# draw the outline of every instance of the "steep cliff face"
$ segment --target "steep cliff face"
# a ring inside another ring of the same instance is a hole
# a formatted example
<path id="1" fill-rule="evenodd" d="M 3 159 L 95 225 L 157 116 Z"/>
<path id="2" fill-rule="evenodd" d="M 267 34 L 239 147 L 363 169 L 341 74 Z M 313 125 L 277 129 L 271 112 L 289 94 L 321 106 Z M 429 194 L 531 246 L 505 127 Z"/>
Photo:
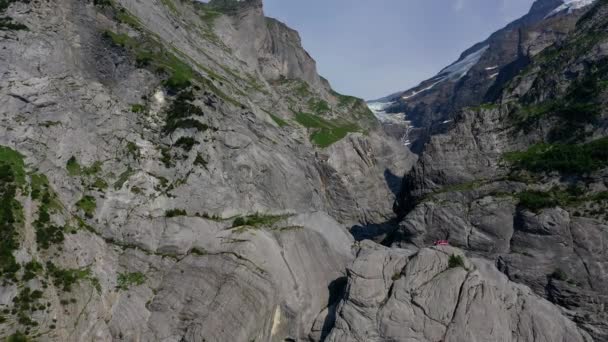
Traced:
<path id="1" fill-rule="evenodd" d="M 362 100 L 336 94 L 315 72 L 315 63 L 301 47 L 297 33 L 263 15 L 261 1 L 213 1 L 207 4 L 185 1 L 89 1 L 3 1 L 1 10 L 13 22 L 0 30 L 0 172 L 2 193 L 0 267 L 0 337 L 25 335 L 41 341 L 279 341 L 308 338 L 315 321 L 324 319 L 325 308 L 334 300 L 330 290 L 352 258 L 352 238 L 346 228 L 355 223 L 382 222 L 391 217 L 390 199 L 395 197 L 383 174 L 402 174 L 411 164 L 399 143 L 386 138 Z"/>
<path id="2" fill-rule="evenodd" d="M 563 182 L 557 175 L 526 174 L 526 154 L 513 154 L 511 159 L 521 171 L 513 171 L 499 161 L 502 151 L 519 151 L 538 141 L 585 143 L 605 134 L 604 113 L 585 121 L 569 120 L 571 112 L 543 106 L 548 99 L 564 97 L 566 108 L 588 111 L 603 104 L 605 71 L 600 62 L 607 51 L 603 36 L 589 34 L 605 30 L 606 7 L 597 7 L 563 45 L 552 47 L 501 94 L 501 105 L 466 111 L 450 134 L 436 136 L 397 198 L 399 213 L 408 215 L 392 238 L 396 245 L 392 250 L 370 242 L 355 242 L 347 227 L 392 220 L 392 204 L 401 176 L 415 160 L 398 142 L 386 136 L 362 100 L 338 94 L 315 72 L 314 60 L 301 48 L 298 34 L 277 21 L 264 17 L 261 0 L 213 0 L 207 3 L 169 0 L 96 0 L 18 1 L 1 1 L 0 75 L 0 338 L 12 341 L 330 341 L 409 340 L 413 341 L 518 340 L 601 341 L 605 336 L 603 252 L 604 221 L 588 211 L 552 208 L 535 215 L 517 203 L 521 190 Z M 594 143 L 578 146 L 594 154 L 583 162 L 594 171 L 581 183 L 593 190 L 588 197 L 568 199 L 570 204 L 605 200 L 599 167 L 606 158 Z M 476 182 L 480 177 L 499 190 L 481 199 L 462 189 L 464 179 Z M 448 228 L 455 244 L 476 255 L 467 259 L 456 247 L 421 248 Z M 502 120 L 515 108 L 519 127 L 557 127 L 565 119 L 570 136 L 557 129 L 517 131 Z M 434 205 L 444 214 L 445 224 L 419 213 Z M 563 200 L 562 193 L 552 188 L 550 194 L 535 192 L 542 199 Z M 469 206 L 471 214 L 463 218 L 457 208 Z M 532 273 L 528 257 L 542 263 Z M 510 175 L 517 180 L 494 179 L 496 174 Z M 477 257 L 499 260 L 498 267 Z M 584 106 L 572 99 L 581 96 L 587 99 Z M 475 219 L 461 232 L 459 224 Z M 466 165 L 452 157 L 467 157 Z"/>
<path id="3" fill-rule="evenodd" d="M 435 77 L 424 81 L 414 88 L 391 95 L 383 99 L 371 102 L 381 107 L 383 111 L 389 114 L 402 116 L 408 124 L 401 124 L 401 130 L 396 130 L 395 123 L 386 123 L 393 135 L 406 134 L 413 151 L 420 152 L 431 134 L 444 132 L 458 110 L 468 106 L 477 106 L 485 102 L 492 102 L 505 84 L 526 67 L 532 57 L 548 46 L 561 39 L 570 31 L 587 7 L 559 10 L 564 3 L 560 0 L 539 0 L 534 3 L 529 13 L 496 32 L 484 41 L 476 44 L 464 52 L 456 62 L 440 71 Z"/>
<path id="4" fill-rule="evenodd" d="M 504 86 L 498 102 L 460 111 L 446 133 L 432 136 L 414 169 L 406 178 L 396 208 L 404 218 L 393 241 L 398 245 L 424 247 L 439 239 L 449 239 L 453 245 L 467 250 L 470 254 L 491 259 L 513 281 L 530 286 L 533 291 L 565 309 L 566 314 L 597 341 L 608 339 L 606 304 L 608 293 L 604 284 L 608 275 L 604 269 L 608 261 L 605 243 L 608 232 L 606 211 L 607 111 L 608 3 L 601 1 L 581 18 L 567 37 L 533 57 L 531 64 Z"/>

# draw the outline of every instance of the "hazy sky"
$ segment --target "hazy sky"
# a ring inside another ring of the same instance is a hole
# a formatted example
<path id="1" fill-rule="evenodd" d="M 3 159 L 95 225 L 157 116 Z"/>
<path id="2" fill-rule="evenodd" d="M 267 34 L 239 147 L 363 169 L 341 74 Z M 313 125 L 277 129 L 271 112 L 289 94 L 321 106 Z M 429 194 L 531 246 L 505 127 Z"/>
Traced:
<path id="1" fill-rule="evenodd" d="M 441 69 L 456 60 L 463 51 L 474 43 L 483 40 L 493 32 L 526 13 L 534 0 L 264 0 L 266 15 L 279 19 L 300 32 L 304 46 L 317 62 L 320 74 L 329 79 L 335 89 L 340 92 L 368 99 L 374 99 L 399 90 L 405 90 L 434 75 Z"/>

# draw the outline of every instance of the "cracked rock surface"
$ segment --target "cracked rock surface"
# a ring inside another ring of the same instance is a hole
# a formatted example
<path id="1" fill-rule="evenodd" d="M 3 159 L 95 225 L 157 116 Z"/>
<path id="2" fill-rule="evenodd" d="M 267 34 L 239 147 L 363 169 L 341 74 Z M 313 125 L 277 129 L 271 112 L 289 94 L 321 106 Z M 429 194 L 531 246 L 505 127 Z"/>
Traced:
<path id="1" fill-rule="evenodd" d="M 335 327 L 328 336 L 328 341 L 537 341 L 592 341 L 591 337 L 563 314 L 561 310 L 526 287 L 512 282 L 491 263 L 484 259 L 463 257 L 463 251 L 450 247 L 436 247 L 417 250 L 407 249 L 391 249 L 365 242 L 360 245 L 356 259 L 348 271 L 348 282 L 345 300 L 337 307 Z M 453 265 L 449 258 L 462 257 L 462 264 Z"/>

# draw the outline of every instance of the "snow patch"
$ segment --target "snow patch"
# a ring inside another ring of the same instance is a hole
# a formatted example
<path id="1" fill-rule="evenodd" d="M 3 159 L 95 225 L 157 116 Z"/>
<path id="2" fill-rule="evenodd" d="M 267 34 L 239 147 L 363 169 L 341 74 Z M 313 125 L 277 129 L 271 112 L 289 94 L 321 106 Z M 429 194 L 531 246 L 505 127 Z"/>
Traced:
<path id="1" fill-rule="evenodd" d="M 367 105 L 368 107 L 373 113 L 380 122 L 384 123 L 388 123 L 403 124 L 408 122 L 405 119 L 405 113 L 388 113 L 384 110 L 396 102 L 374 102 L 368 102 Z"/>
<path id="2" fill-rule="evenodd" d="M 495 73 L 491 75 L 490 74 L 489 78 L 492 79 L 498 76 L 499 74 L 500 73 Z"/>
<path id="3" fill-rule="evenodd" d="M 372 110 L 372 112 L 380 112 L 382 111 L 395 102 L 368 102 L 367 105 L 370 110 Z"/>
<path id="4" fill-rule="evenodd" d="M 479 61 L 483 55 L 489 47 L 489 45 L 486 45 L 475 51 L 466 56 L 459 61 L 447 67 L 440 72 L 439 75 L 453 81 L 457 80 L 465 76 Z"/>
<path id="5" fill-rule="evenodd" d="M 494 70 L 498 68 L 498 66 L 493 66 L 491 67 L 486 67 L 485 70 L 488 71 Z"/>
<path id="6" fill-rule="evenodd" d="M 158 90 L 154 95 L 154 98 L 157 103 L 157 104 L 161 105 L 165 103 L 165 95 L 163 91 L 162 90 Z"/>
<path id="7" fill-rule="evenodd" d="M 441 82 L 445 80 L 446 77 L 442 77 L 438 81 L 423 89 L 417 91 L 413 91 L 410 95 L 405 95 L 401 97 L 403 98 L 401 99 L 406 100 L 418 95 L 418 94 L 422 93 L 431 89 L 436 85 Z"/>
<path id="8" fill-rule="evenodd" d="M 271 336 L 272 336 L 276 335 L 279 329 L 281 321 L 281 312 L 280 307 L 277 307 L 274 313 L 273 317 L 273 321 L 271 331 Z"/>
<path id="9" fill-rule="evenodd" d="M 563 4 L 559 6 L 548 14 L 545 18 L 545 19 L 567 10 L 569 14 L 570 13 L 575 10 L 583 8 L 588 6 L 594 3 L 596 1 L 594 0 L 563 0 Z"/>

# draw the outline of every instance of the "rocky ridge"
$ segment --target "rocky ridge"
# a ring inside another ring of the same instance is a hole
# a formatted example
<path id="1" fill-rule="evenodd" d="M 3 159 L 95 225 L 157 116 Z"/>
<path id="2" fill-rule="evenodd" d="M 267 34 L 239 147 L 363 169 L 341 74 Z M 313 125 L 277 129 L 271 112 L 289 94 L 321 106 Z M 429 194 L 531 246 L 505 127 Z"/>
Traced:
<path id="1" fill-rule="evenodd" d="M 493 102 L 505 84 L 527 66 L 531 58 L 547 47 L 560 40 L 574 28 L 576 22 L 588 7 L 573 6 L 571 10 L 557 11 L 565 5 L 563 0 L 539 0 L 534 2 L 529 12 L 521 18 L 492 34 L 485 41 L 480 42 L 463 52 L 457 61 L 442 70 L 435 76 L 411 89 L 393 94 L 383 99 L 371 101 L 376 107 L 380 106 L 385 115 L 392 117 L 402 117 L 407 123 L 396 124 L 392 122 L 384 123 L 389 134 L 399 136 L 407 133 L 410 148 L 417 153 L 421 152 L 430 135 L 446 131 L 455 113 L 466 107 L 474 107 L 486 102 Z M 588 6 L 590 2 L 584 1 Z"/>

